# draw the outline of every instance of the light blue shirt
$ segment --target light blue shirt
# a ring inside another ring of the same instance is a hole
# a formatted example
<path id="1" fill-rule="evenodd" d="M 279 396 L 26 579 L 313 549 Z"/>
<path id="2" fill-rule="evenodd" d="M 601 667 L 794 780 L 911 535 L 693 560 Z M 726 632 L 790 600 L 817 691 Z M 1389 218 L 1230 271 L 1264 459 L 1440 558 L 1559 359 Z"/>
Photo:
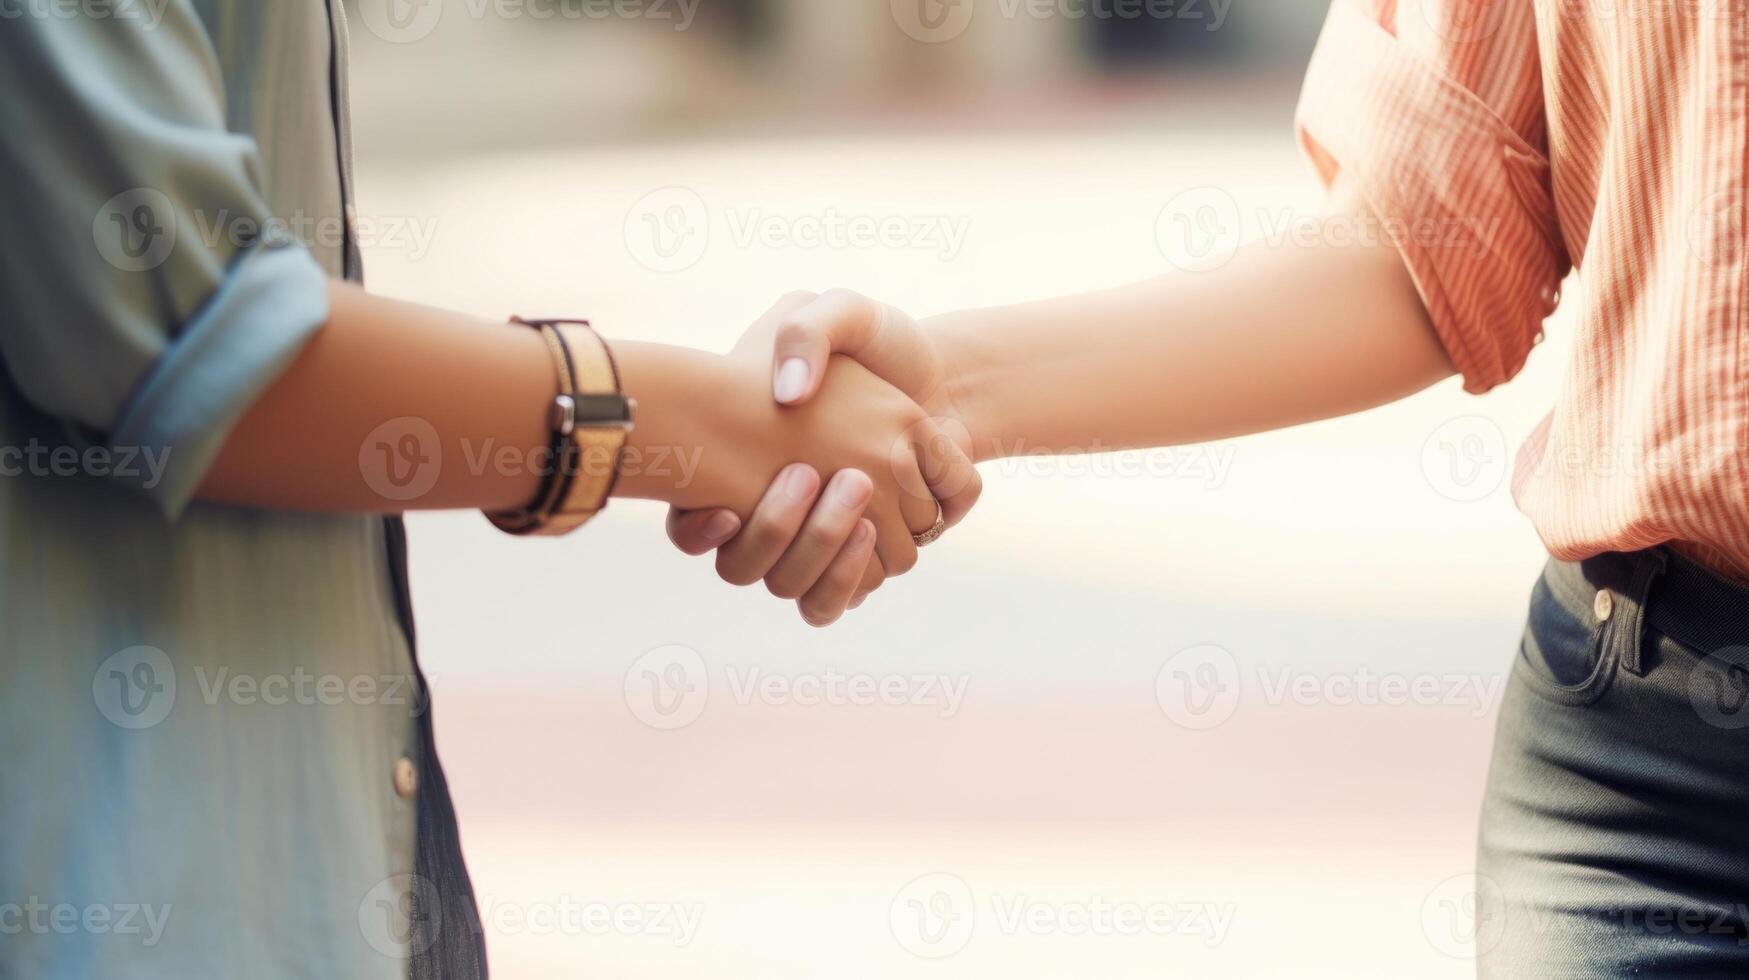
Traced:
<path id="1" fill-rule="evenodd" d="M 0 438 L 0 979 L 473 976 L 419 964 L 418 953 L 477 945 L 455 916 L 432 938 L 441 911 L 430 890 L 467 889 L 412 657 L 396 523 L 365 516 L 309 516 L 218 507 L 190 501 L 230 428 L 326 321 L 326 280 L 357 273 L 349 225 L 342 13 L 318 0 L 139 0 L 108 5 L 0 0 Z"/>

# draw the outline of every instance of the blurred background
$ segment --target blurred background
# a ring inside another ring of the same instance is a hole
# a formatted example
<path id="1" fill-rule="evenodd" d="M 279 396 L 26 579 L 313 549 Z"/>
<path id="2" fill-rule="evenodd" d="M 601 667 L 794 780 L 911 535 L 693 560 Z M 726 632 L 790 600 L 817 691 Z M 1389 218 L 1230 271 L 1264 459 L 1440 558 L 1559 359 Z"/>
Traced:
<path id="1" fill-rule="evenodd" d="M 988 464 L 982 508 L 839 626 L 816 632 L 759 589 L 735 591 L 666 544 L 659 508 L 619 503 L 581 535 L 532 546 L 500 537 L 474 514 L 413 519 L 414 590 L 424 659 L 496 976 L 629 978 L 998 977 L 1008 978 L 1459 977 L 1474 973 L 1469 871 L 1495 708 L 1543 553 L 1506 492 L 1510 453 L 1551 403 L 1563 353 L 1542 350 L 1517 383 L 1479 400 L 1452 384 L 1364 416 L 1219 445 Z M 1325 6 L 1224 0 L 353 0 L 351 78 L 360 232 L 374 290 L 488 315 L 588 314 L 608 333 L 724 350 L 783 291 L 848 285 L 922 314 L 1214 269 L 1241 240 L 1283 240 L 1318 210 L 1320 191 L 1296 154 L 1292 107 Z"/>

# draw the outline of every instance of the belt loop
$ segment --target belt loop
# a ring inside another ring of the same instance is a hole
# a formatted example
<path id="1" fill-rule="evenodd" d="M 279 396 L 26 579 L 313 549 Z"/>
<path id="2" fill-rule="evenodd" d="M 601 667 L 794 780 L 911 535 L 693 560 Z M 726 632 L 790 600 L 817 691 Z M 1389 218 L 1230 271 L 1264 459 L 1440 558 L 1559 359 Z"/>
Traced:
<path id="1" fill-rule="evenodd" d="M 1667 570 L 1668 558 L 1663 549 L 1655 548 L 1640 553 L 1637 558 L 1629 587 L 1631 594 L 1624 596 L 1626 606 L 1610 625 L 1614 641 L 1620 644 L 1620 667 L 1637 676 L 1644 676 L 1650 665 L 1644 662 L 1642 654 L 1644 643 L 1646 609 L 1654 582 Z"/>

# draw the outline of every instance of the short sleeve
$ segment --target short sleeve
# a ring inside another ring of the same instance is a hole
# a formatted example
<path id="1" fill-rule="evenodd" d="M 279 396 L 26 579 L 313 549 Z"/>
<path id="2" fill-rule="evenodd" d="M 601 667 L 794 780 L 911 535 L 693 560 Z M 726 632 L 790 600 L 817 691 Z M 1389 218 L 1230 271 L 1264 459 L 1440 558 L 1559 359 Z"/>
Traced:
<path id="1" fill-rule="evenodd" d="M 260 188 L 259 150 L 251 139 L 227 129 L 223 89 L 213 45 L 189 0 L 164 0 L 157 20 L 51 12 L 37 4 L 0 23 L 0 160 L 0 192 L 8 201 L 0 242 L 0 357 L 14 386 L 31 405 L 85 438 L 164 455 L 159 479 L 139 486 L 173 517 L 187 504 L 242 411 L 280 374 L 327 317 L 327 277 L 305 248 L 271 234 L 278 226 Z"/>
<path id="2" fill-rule="evenodd" d="M 1518 374 L 1555 304 L 1559 284 L 1571 265 L 1560 236 L 1551 180 L 1534 4 L 1472 0 L 1335 0 L 1308 70 L 1296 119 L 1301 145 L 1326 186 L 1341 178 L 1354 183 L 1403 257 L 1441 340 L 1471 392 L 1484 392 Z"/>

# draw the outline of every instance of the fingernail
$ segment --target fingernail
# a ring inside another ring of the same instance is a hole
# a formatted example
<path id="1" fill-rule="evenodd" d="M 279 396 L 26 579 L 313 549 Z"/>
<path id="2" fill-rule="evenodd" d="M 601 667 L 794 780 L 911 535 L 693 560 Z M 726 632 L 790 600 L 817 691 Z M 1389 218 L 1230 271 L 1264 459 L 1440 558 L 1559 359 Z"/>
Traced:
<path id="1" fill-rule="evenodd" d="M 835 505 L 848 510 L 859 510 L 867 504 L 872 494 L 872 483 L 858 471 L 842 471 L 833 478 L 831 492 Z M 860 536 L 861 529 L 857 531 Z"/>
<path id="2" fill-rule="evenodd" d="M 856 596 L 848 605 L 847 608 L 853 610 L 859 608 L 870 594 L 866 592 Z"/>
<path id="3" fill-rule="evenodd" d="M 774 398 L 781 403 L 788 404 L 800 398 L 805 392 L 809 379 L 809 369 L 806 361 L 798 356 L 783 360 L 774 379 Z"/>
<path id="4" fill-rule="evenodd" d="M 740 522 L 736 515 L 728 511 L 716 511 L 706 522 L 701 531 L 704 538 L 708 543 L 717 544 L 727 540 L 738 530 Z"/>
<path id="5" fill-rule="evenodd" d="M 874 524 L 866 520 L 860 521 L 850 540 L 851 546 L 860 547 L 872 542 L 875 532 Z"/>
<path id="6" fill-rule="evenodd" d="M 784 491 L 789 500 L 797 502 L 808 499 L 815 492 L 817 476 L 810 467 L 803 465 L 796 465 L 791 467 L 784 484 Z"/>

